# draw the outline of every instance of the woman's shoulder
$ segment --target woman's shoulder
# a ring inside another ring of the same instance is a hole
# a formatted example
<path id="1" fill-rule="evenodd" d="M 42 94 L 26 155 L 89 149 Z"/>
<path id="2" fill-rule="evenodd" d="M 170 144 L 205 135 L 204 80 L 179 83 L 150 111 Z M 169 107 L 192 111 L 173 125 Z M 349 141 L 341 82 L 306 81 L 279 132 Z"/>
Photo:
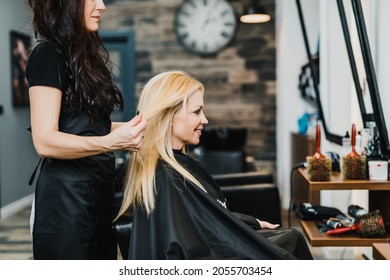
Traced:
<path id="1" fill-rule="evenodd" d="M 60 61 L 60 57 L 58 52 L 56 43 L 53 42 L 49 40 L 45 40 L 45 41 L 40 42 L 35 46 L 30 54 L 28 61 L 28 68 L 32 65 L 38 65 L 39 67 L 43 66 L 41 64 L 47 65 L 50 61 L 56 64 Z"/>
<path id="2" fill-rule="evenodd" d="M 56 43 L 50 40 L 44 40 L 46 41 L 39 42 L 33 49 L 31 53 L 31 56 L 38 54 L 44 54 L 48 55 L 53 54 L 57 54 L 57 47 Z"/>
<path id="3" fill-rule="evenodd" d="M 39 86 L 37 85 L 52 86 L 62 90 L 61 84 L 62 79 L 63 80 L 64 71 L 63 64 L 64 66 L 64 61 L 61 57 L 57 51 L 57 45 L 53 42 L 48 40 L 44 40 L 46 41 L 39 42 L 34 48 L 28 59 L 26 71 L 26 76 L 29 82 L 29 86 Z"/>

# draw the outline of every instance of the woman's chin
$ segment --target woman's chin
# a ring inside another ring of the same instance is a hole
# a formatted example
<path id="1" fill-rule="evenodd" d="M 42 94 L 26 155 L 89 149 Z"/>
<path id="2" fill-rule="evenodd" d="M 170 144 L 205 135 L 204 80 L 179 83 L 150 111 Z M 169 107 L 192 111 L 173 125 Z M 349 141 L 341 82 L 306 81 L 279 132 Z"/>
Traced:
<path id="1" fill-rule="evenodd" d="M 199 138 L 195 140 L 191 143 L 189 144 L 192 145 L 198 145 L 200 143 L 200 139 Z"/>

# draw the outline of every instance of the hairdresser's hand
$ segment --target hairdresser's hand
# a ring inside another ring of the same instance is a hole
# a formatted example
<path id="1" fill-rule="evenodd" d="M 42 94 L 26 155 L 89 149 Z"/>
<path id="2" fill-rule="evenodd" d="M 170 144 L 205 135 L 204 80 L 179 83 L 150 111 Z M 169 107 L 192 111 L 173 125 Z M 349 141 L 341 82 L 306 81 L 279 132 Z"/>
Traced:
<path id="1" fill-rule="evenodd" d="M 145 130 L 147 123 L 141 114 L 137 114 L 134 118 L 127 122 L 125 122 L 115 128 L 108 136 L 110 140 L 111 146 L 111 150 L 123 150 L 138 151 L 142 144 L 144 130 Z"/>
<path id="2" fill-rule="evenodd" d="M 272 224 L 266 221 L 262 221 L 258 220 L 259 223 L 261 228 L 264 229 L 275 229 L 279 227 L 281 225 L 277 224 Z"/>

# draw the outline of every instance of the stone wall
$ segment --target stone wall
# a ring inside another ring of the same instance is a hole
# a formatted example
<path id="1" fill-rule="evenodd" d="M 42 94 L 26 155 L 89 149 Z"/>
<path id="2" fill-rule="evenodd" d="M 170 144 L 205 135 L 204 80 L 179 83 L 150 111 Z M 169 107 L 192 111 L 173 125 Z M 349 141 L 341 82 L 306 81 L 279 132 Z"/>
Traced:
<path id="1" fill-rule="evenodd" d="M 249 135 L 247 150 L 252 155 L 260 162 L 264 161 L 275 165 L 276 141 L 275 59 L 274 0 L 261 0 L 273 18 L 269 23 L 251 25 L 239 24 L 236 36 L 231 45 L 221 52 L 214 58 L 202 58 L 184 51 L 177 41 L 174 31 L 174 16 L 177 8 L 183 0 L 105 0 L 107 9 L 103 15 L 102 22 L 102 30 L 127 29 L 135 30 L 136 37 L 136 73 L 137 89 L 141 87 L 145 81 L 155 74 L 163 71 L 177 69 L 189 72 L 201 81 L 205 86 L 205 112 L 211 127 L 249 127 Z M 245 1 L 230 0 L 238 15 L 242 12 Z"/>

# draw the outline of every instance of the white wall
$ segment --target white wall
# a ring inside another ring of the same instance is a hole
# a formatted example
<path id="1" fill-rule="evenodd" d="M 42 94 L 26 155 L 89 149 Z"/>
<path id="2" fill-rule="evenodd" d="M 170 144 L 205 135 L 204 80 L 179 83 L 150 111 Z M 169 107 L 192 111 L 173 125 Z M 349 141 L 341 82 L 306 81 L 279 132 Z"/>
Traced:
<path id="1" fill-rule="evenodd" d="M 33 147 L 30 134 L 26 129 L 29 125 L 29 108 L 13 108 L 12 103 L 11 88 L 10 53 L 9 30 L 19 31 L 31 35 L 31 31 L 28 26 L 29 24 L 29 15 L 25 0 L 0 0 L 0 38 L 2 38 L 0 45 L 0 103 L 4 108 L 4 112 L 0 117 L 0 189 L 1 193 L 0 202 L 0 207 L 4 213 L 4 209 L 8 206 L 32 193 L 34 188 L 28 185 L 29 178 L 38 160 Z"/>
<path id="2" fill-rule="evenodd" d="M 387 128 L 388 130 L 390 126 L 390 55 L 390 31 L 389 33 L 390 19 L 389 15 L 390 9 L 390 1 L 386 0 L 375 0 L 377 4 L 374 11 L 374 17 L 375 21 L 373 25 L 375 28 L 374 33 L 376 45 L 372 48 L 375 53 L 374 61 L 377 71 L 378 86 L 381 97 L 384 115 L 386 120 Z"/>

